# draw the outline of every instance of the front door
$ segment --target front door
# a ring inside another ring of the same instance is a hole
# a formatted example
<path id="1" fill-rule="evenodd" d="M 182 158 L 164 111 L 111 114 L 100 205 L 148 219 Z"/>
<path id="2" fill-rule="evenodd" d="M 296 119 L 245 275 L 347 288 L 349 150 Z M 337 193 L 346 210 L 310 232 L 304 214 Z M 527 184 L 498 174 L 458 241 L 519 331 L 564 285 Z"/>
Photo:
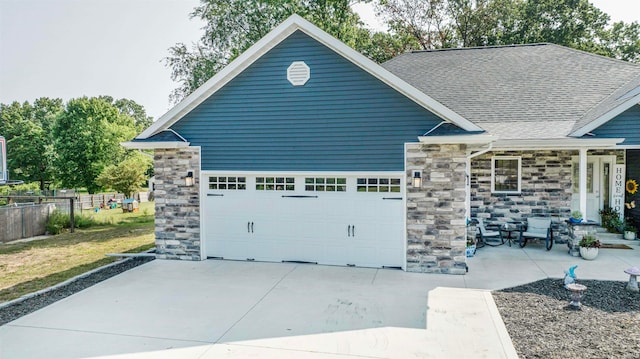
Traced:
<path id="1" fill-rule="evenodd" d="M 599 211 L 604 208 L 611 206 L 611 175 L 613 166 L 615 163 L 615 156 L 589 156 L 587 160 L 587 213 L 583 214 L 588 220 L 600 221 Z M 579 210 L 580 206 L 579 199 L 579 166 L 578 157 L 573 157 L 572 166 L 573 175 L 572 178 L 572 210 Z"/>

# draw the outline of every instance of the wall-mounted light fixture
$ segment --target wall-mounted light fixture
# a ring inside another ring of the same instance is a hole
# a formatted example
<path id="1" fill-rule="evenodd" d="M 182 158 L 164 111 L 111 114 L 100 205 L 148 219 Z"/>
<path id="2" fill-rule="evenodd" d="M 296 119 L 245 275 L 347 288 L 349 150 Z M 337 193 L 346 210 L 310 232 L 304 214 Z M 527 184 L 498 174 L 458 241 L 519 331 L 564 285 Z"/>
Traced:
<path id="1" fill-rule="evenodd" d="M 414 169 L 412 179 L 413 177 L 413 187 L 416 188 L 420 188 L 422 184 L 422 171 L 416 170 L 415 171 Z"/>
<path id="2" fill-rule="evenodd" d="M 194 185 L 194 178 L 193 171 L 189 170 L 191 171 L 188 171 L 186 176 L 185 179 L 185 186 L 186 186 L 190 187 Z"/>

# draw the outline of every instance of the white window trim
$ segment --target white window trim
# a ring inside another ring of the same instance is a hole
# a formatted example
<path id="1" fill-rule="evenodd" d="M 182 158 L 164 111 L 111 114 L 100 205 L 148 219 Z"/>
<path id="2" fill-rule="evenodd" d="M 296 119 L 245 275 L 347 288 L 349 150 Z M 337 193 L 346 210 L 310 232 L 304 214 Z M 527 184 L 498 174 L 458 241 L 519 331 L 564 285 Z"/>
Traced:
<path id="1" fill-rule="evenodd" d="M 491 192 L 501 194 L 517 194 L 521 193 L 522 172 L 521 157 L 519 156 L 493 156 L 491 159 Z M 496 160 L 518 160 L 518 180 L 517 191 L 495 191 L 495 166 Z"/>

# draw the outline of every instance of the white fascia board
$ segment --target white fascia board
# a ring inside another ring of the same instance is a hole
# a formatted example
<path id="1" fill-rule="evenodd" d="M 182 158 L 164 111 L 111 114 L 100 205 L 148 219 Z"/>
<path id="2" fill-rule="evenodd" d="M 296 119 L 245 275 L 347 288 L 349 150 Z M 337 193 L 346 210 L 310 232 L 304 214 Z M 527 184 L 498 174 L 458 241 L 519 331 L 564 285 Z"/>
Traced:
<path id="1" fill-rule="evenodd" d="M 190 143 L 188 142 L 179 142 L 175 141 L 163 142 L 155 141 L 144 142 L 131 141 L 127 142 L 121 142 L 120 145 L 128 149 L 163 149 L 184 148 L 189 147 Z"/>
<path id="2" fill-rule="evenodd" d="M 586 139 L 582 138 L 563 138 L 561 139 L 544 139 L 528 140 L 524 139 L 504 140 L 499 140 L 493 143 L 493 149 L 499 149 L 503 150 L 508 149 L 523 149 L 527 150 L 542 149 L 569 149 L 592 148 L 616 148 L 616 144 L 623 142 L 625 138 L 590 138 Z"/>
<path id="3" fill-rule="evenodd" d="M 346 45 L 303 18 L 294 14 L 266 35 L 191 94 L 161 117 L 136 138 L 145 139 L 170 126 L 196 107 L 243 71 L 258 59 L 294 32 L 300 30 L 316 40 L 322 43 L 372 75 L 443 119 L 451 122 L 468 131 L 483 131 L 479 127 L 404 81 L 379 65 Z"/>
<path id="4" fill-rule="evenodd" d="M 594 130 L 603 125 L 625 111 L 637 104 L 640 104 L 640 94 L 632 97 L 626 101 L 592 121 L 586 125 L 575 131 L 570 134 L 570 136 L 575 137 L 580 137 Z"/>
<path id="5" fill-rule="evenodd" d="M 420 143 L 427 144 L 488 144 L 493 142 L 497 140 L 497 138 L 491 135 L 483 134 L 474 134 L 472 135 L 463 135 L 441 136 L 419 136 L 418 139 Z"/>

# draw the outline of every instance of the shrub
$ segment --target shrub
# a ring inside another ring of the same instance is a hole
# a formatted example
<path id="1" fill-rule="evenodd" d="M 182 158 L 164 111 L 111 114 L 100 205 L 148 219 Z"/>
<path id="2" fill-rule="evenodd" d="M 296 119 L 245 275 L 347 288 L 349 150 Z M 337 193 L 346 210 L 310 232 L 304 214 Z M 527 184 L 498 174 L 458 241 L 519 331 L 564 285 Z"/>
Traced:
<path id="1" fill-rule="evenodd" d="M 62 212 L 58 210 L 54 210 L 51 214 L 48 221 L 46 226 L 47 232 L 53 235 L 59 234 L 65 229 L 70 228 L 70 215 Z M 74 224 L 76 228 L 87 228 L 92 226 L 96 224 L 92 218 L 88 216 L 78 215 L 74 215 Z"/>
<path id="2" fill-rule="evenodd" d="M 620 218 L 620 213 L 616 210 L 610 207 L 606 207 L 598 212 L 601 216 L 601 224 L 608 232 L 615 233 L 620 233 L 623 226 L 623 222 Z"/>
<path id="3" fill-rule="evenodd" d="M 51 213 L 47 222 L 46 228 L 48 233 L 54 235 L 60 234 L 65 228 L 70 228 L 70 216 L 58 210 L 56 210 Z"/>

